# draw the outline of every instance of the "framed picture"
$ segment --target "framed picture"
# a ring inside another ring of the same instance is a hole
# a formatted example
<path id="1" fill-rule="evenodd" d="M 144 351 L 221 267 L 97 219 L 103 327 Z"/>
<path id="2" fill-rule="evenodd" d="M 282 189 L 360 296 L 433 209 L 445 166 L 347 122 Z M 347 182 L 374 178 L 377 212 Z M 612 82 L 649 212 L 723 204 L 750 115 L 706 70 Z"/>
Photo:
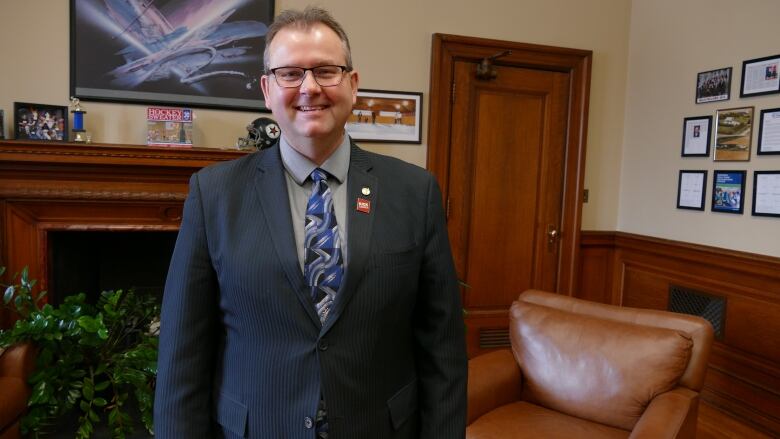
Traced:
<path id="1" fill-rule="evenodd" d="M 778 72 L 780 69 L 780 55 L 765 57 L 744 61 L 742 67 L 742 79 L 740 93 L 740 97 L 756 96 L 769 94 L 780 93 L 780 79 Z"/>
<path id="2" fill-rule="evenodd" d="M 780 108 L 775 108 L 771 109 L 765 109 L 760 112 L 760 121 L 757 154 L 762 155 L 780 154 Z"/>
<path id="3" fill-rule="evenodd" d="M 217 0 L 169 0 L 165 2 L 129 1 L 71 0 L 70 37 L 70 95 L 85 100 L 91 100 L 256 111 L 266 111 L 259 80 L 263 72 L 264 37 L 273 18 L 274 0 L 247 0 L 239 2 L 228 2 Z"/>
<path id="4" fill-rule="evenodd" d="M 757 216 L 763 216 L 780 217 L 780 171 L 755 171 L 754 175 L 752 215 Z"/>
<path id="5" fill-rule="evenodd" d="M 740 214 L 743 214 L 743 199 L 746 175 L 746 171 L 734 171 L 714 170 L 713 186 L 711 211 Z"/>
<path id="6" fill-rule="evenodd" d="M 356 102 L 346 124 L 346 129 L 353 140 L 374 142 L 413 143 L 420 144 L 422 129 L 422 93 L 414 92 L 402 92 L 364 89 L 358 91 Z"/>
<path id="7" fill-rule="evenodd" d="M 717 110 L 717 132 L 714 159 L 716 161 L 748 161 L 750 158 L 750 149 L 752 137 L 753 115 L 754 107 L 745 107 L 739 108 Z"/>
<path id="8" fill-rule="evenodd" d="M 66 106 L 61 106 L 16 102 L 14 104 L 14 132 L 15 139 L 41 140 L 48 141 L 68 141 L 68 110 Z"/>
<path id="9" fill-rule="evenodd" d="M 697 74 L 696 101 L 697 104 L 720 101 L 729 100 L 730 96 L 732 69 L 731 67 L 718 69 L 699 73 Z"/>
<path id="10" fill-rule="evenodd" d="M 4 114 L 4 110 L 0 109 L 0 139 L 5 139 L 5 133 Z"/>
<path id="11" fill-rule="evenodd" d="M 704 170 L 681 170 L 679 173 L 677 203 L 677 208 L 681 209 L 704 210 L 705 203 L 706 181 L 708 171 Z"/>
<path id="12" fill-rule="evenodd" d="M 702 116 L 698 117 L 689 117 L 684 119 L 683 128 L 682 149 L 681 156 L 686 157 L 708 157 L 710 153 L 710 144 L 712 120 L 712 116 Z"/>

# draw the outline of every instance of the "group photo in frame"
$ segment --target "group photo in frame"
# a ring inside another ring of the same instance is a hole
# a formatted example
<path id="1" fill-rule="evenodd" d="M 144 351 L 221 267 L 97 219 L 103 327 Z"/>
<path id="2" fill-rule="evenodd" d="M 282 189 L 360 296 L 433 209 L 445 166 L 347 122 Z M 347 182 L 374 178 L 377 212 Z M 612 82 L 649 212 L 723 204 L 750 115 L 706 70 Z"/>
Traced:
<path id="1" fill-rule="evenodd" d="M 259 81 L 263 73 L 263 53 L 267 29 L 274 16 L 274 2 L 270 0 L 247 0 L 239 3 L 216 0 L 170 0 L 163 3 L 157 2 L 106 2 L 99 0 L 70 0 L 70 95 L 85 100 L 255 111 L 267 111 Z M 130 7 L 131 3 L 139 3 L 138 8 Z"/>
<path id="2" fill-rule="evenodd" d="M 705 207 L 705 199 L 708 170 L 681 170 L 679 173 L 678 185 L 677 204 L 677 209 L 687 209 L 704 211 Z"/>
<path id="3" fill-rule="evenodd" d="M 708 157 L 710 153 L 710 147 L 712 120 L 712 116 L 700 116 L 698 117 L 690 117 L 684 118 L 683 129 L 681 157 Z"/>
<path id="4" fill-rule="evenodd" d="M 742 67 L 742 78 L 740 92 L 740 97 L 758 96 L 763 95 L 780 93 L 780 55 L 775 55 L 766 57 L 749 60 L 744 61 Z"/>
<path id="5" fill-rule="evenodd" d="M 718 69 L 704 72 L 697 73 L 696 100 L 696 104 L 729 100 L 730 96 L 732 71 L 732 67 Z"/>
<path id="6" fill-rule="evenodd" d="M 714 156 L 714 161 L 748 161 L 750 158 L 750 150 L 752 139 L 752 134 L 754 107 L 746 107 L 717 110 L 717 126 Z"/>
<path id="7" fill-rule="evenodd" d="M 356 141 L 404 143 L 411 143 L 420 144 L 422 140 L 422 93 L 360 89 L 357 93 L 357 98 L 346 124 L 346 129 L 351 138 Z"/>
<path id="8" fill-rule="evenodd" d="M 21 140 L 60 141 L 68 141 L 68 108 L 64 106 L 18 102 L 14 102 L 14 139 Z"/>
<path id="9" fill-rule="evenodd" d="M 739 214 L 743 214 L 744 204 L 744 194 L 746 175 L 746 171 L 722 170 L 715 170 L 713 174 L 713 182 L 711 210 L 715 212 L 721 212 Z"/>
<path id="10" fill-rule="evenodd" d="M 753 192 L 752 215 L 757 216 L 761 216 L 780 217 L 780 171 L 754 171 Z"/>
<path id="11" fill-rule="evenodd" d="M 765 109 L 761 111 L 759 128 L 757 152 L 758 155 L 773 155 L 780 154 L 780 108 L 773 108 L 771 109 Z"/>

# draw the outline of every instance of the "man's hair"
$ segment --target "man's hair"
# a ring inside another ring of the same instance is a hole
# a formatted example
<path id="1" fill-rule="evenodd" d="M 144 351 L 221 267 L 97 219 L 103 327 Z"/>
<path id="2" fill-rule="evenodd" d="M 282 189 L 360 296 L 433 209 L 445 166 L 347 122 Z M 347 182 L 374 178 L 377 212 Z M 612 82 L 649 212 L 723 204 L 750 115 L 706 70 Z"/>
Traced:
<path id="1" fill-rule="evenodd" d="M 302 11 L 289 9 L 281 12 L 269 27 L 265 37 L 266 42 L 264 52 L 264 67 L 266 74 L 270 73 L 270 46 L 277 33 L 283 29 L 289 27 L 294 27 L 303 30 L 309 30 L 314 24 L 323 24 L 335 32 L 341 41 L 344 51 L 347 69 L 352 70 L 352 65 L 351 50 L 348 38 L 343 28 L 332 16 L 329 12 L 321 8 L 312 6 L 308 6 Z"/>

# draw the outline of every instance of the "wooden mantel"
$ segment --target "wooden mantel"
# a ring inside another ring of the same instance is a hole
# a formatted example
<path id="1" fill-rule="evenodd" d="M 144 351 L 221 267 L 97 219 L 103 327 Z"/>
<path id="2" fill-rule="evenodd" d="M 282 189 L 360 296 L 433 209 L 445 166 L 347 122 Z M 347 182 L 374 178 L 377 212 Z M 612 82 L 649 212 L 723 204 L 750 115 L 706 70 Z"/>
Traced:
<path id="1" fill-rule="evenodd" d="M 247 152 L 206 148 L 165 148 L 134 145 L 94 144 L 0 140 L 0 266 L 7 266 L 7 276 L 29 265 L 31 278 L 38 279 L 42 289 L 46 289 L 48 262 L 47 234 L 51 231 L 82 230 L 121 231 L 144 230 L 167 231 L 178 230 L 184 200 L 187 193 L 189 176 L 208 164 L 242 157 Z M 7 325 L 8 317 L 0 313 L 0 327 Z"/>

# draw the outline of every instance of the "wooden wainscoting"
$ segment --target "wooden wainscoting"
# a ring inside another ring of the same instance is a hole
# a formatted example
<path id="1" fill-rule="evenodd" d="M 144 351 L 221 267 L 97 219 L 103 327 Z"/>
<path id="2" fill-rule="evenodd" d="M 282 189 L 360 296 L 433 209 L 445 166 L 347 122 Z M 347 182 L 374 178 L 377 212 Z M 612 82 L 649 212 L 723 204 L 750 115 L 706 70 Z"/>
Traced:
<path id="1" fill-rule="evenodd" d="M 722 330 L 715 343 L 702 397 L 706 402 L 750 424 L 774 437 L 780 437 L 780 258 L 771 257 L 730 250 L 618 232 L 585 232 L 581 235 L 579 283 L 577 297 L 602 302 L 642 308 L 667 309 L 670 302 L 670 287 L 692 290 L 708 297 L 725 299 Z"/>

